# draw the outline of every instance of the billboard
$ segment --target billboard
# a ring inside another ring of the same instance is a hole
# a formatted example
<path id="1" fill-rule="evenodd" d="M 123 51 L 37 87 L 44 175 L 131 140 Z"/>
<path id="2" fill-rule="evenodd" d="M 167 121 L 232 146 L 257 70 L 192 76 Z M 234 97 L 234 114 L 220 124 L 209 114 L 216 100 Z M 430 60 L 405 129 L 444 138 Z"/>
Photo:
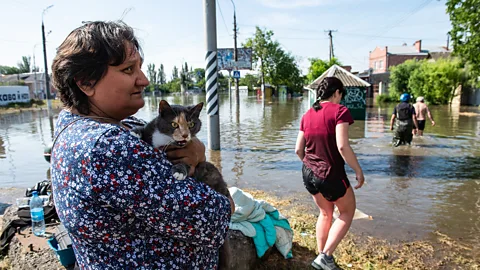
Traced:
<path id="1" fill-rule="evenodd" d="M 234 48 L 221 48 L 217 50 L 217 61 L 219 70 L 252 70 L 252 48 L 237 48 L 237 61 L 235 64 L 234 57 Z M 236 63 L 236 68 L 235 66 Z"/>
<path id="2" fill-rule="evenodd" d="M 4 106 L 9 104 L 10 103 L 26 103 L 30 102 L 30 97 L 29 90 L 28 86 L 0 86 L 0 106 Z"/>

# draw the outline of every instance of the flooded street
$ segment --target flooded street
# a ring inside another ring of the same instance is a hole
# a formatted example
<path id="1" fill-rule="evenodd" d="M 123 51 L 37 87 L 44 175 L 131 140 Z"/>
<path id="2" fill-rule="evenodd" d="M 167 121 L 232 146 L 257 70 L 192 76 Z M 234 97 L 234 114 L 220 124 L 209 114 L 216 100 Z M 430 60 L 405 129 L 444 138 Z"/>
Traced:
<path id="1" fill-rule="evenodd" d="M 448 106 L 431 107 L 437 126 L 431 127 L 428 120 L 424 138 L 415 137 L 412 146 L 404 146 L 393 149 L 390 144 L 392 136 L 388 126 L 394 105 L 384 108 L 368 108 L 366 121 L 356 121 L 351 127 L 350 135 L 352 146 L 358 157 L 366 178 L 366 186 L 356 191 L 358 208 L 372 216 L 374 220 L 354 220 L 354 230 L 383 238 L 403 240 L 432 237 L 432 232 L 438 231 L 478 250 L 480 241 L 480 109 L 469 106 L 451 110 Z M 310 107 L 307 99 L 275 100 L 260 101 L 254 96 L 242 95 L 238 112 L 234 101 L 230 102 L 228 94 L 220 95 L 221 151 L 209 151 L 207 157 L 221 168 L 225 179 L 231 187 L 259 189 L 285 196 L 292 196 L 313 205 L 301 179 L 301 163 L 293 151 L 302 114 Z M 0 203 L 8 202 L 12 198 L 5 198 L 4 194 L 16 194 L 11 188 L 26 188 L 47 177 L 48 164 L 43 158 L 43 148 L 52 141 L 52 129 L 56 114 L 49 118 L 46 111 L 29 111 L 17 114 L 0 115 L 0 191 L 3 195 Z M 146 97 L 146 106 L 135 115 L 148 121 L 156 116 L 159 99 Z M 163 97 L 171 104 L 195 104 L 205 100 L 205 95 L 192 95 L 187 97 L 177 96 Z M 201 116 L 204 125 L 198 137 L 207 144 L 207 117 L 205 106 Z M 353 171 L 347 165 L 347 172 L 351 182 L 355 184 Z"/>

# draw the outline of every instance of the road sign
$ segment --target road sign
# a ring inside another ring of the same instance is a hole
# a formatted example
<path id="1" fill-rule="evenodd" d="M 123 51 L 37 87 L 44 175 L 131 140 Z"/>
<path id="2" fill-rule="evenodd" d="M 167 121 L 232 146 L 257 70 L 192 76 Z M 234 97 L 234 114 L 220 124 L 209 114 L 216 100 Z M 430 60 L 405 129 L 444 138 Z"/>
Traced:
<path id="1" fill-rule="evenodd" d="M 233 78 L 238 79 L 240 78 L 240 71 L 236 70 L 234 70 L 233 73 Z"/>
<path id="2" fill-rule="evenodd" d="M 217 51 L 217 56 L 218 66 L 219 70 L 235 70 L 233 69 L 242 70 L 252 70 L 252 48 L 237 48 L 237 61 L 234 60 L 234 48 L 218 48 Z"/>

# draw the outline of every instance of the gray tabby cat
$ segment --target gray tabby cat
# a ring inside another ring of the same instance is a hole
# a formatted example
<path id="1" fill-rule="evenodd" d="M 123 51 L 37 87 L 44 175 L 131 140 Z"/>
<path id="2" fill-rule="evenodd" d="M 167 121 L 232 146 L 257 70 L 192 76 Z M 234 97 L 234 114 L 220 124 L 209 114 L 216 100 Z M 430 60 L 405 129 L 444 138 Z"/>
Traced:
<path id="1" fill-rule="evenodd" d="M 172 145 L 183 147 L 200 131 L 202 123 L 199 118 L 200 113 L 203 107 L 203 103 L 200 103 L 195 106 L 191 106 L 169 105 L 167 101 L 161 100 L 159 107 L 159 115 L 145 126 L 132 129 L 131 133 L 148 143 L 159 149 L 166 149 L 167 146 Z M 231 199 L 227 185 L 218 169 L 211 162 L 201 162 L 196 166 L 193 178 L 199 181 L 205 183 L 215 190 Z M 230 255 L 229 248 L 228 237 L 226 237 L 224 244 L 220 249 L 219 262 L 219 269 L 228 269 Z M 189 165 L 180 163 L 172 166 L 172 175 L 178 180 L 184 180 L 187 176 L 190 169 Z"/>

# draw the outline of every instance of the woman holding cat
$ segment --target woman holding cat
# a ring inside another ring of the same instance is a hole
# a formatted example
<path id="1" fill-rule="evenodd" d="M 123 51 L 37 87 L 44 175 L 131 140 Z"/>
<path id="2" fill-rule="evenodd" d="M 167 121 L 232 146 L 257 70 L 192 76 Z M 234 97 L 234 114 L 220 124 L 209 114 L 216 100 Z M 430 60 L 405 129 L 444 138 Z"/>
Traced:
<path id="1" fill-rule="evenodd" d="M 186 163 L 194 167 L 200 162 L 205 161 L 205 146 L 196 138 L 184 148 L 167 152 L 159 151 L 132 135 L 128 129 L 145 123 L 131 116 L 144 106 L 142 91 L 149 83 L 141 69 L 142 62 L 141 49 L 132 29 L 122 22 L 96 22 L 87 23 L 71 32 L 58 49 L 52 66 L 53 82 L 65 107 L 59 114 L 56 124 L 51 164 L 54 201 L 60 218 L 70 234 L 78 263 L 82 269 L 213 269 L 217 266 L 218 250 L 226 236 L 231 213 L 229 200 L 206 185 L 188 177 L 183 181 L 175 181 L 170 170 L 172 163 Z"/>
<path id="2" fill-rule="evenodd" d="M 349 126 L 354 122 L 349 110 L 344 106 L 339 104 L 345 92 L 343 84 L 337 77 L 326 77 L 319 85 L 317 92 L 317 99 L 312 108 L 307 111 L 302 118 L 295 149 L 296 153 L 303 162 L 302 172 L 304 184 L 320 211 L 316 226 L 317 247 L 320 253 L 316 259 L 312 262 L 312 266 L 317 269 L 339 269 L 336 265 L 332 254 L 349 229 L 356 209 L 355 195 L 351 187 L 344 168 L 345 160 L 355 172 L 358 183 L 354 189 L 360 188 L 364 182 L 364 175 L 355 155 L 349 144 L 348 131 Z M 336 205 L 340 213 L 339 218 L 332 224 L 334 205 Z"/>

